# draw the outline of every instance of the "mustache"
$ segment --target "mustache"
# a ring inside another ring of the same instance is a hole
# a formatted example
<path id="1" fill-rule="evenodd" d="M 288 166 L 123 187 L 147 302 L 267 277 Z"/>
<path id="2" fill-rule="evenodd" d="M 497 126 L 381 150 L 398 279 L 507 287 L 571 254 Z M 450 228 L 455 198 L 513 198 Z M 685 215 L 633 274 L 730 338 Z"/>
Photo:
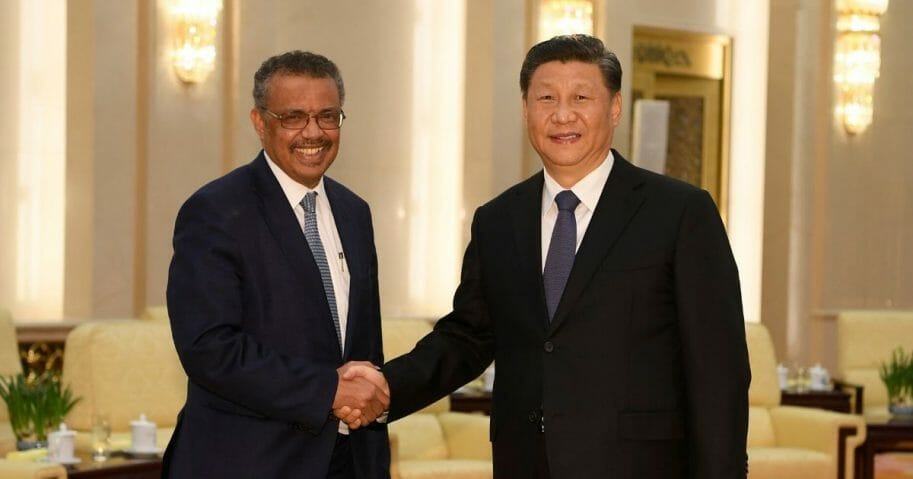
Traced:
<path id="1" fill-rule="evenodd" d="M 324 139 L 323 140 L 313 141 L 303 141 L 295 142 L 289 145 L 289 150 L 292 151 L 298 148 L 313 148 L 328 147 L 332 145 L 332 141 Z"/>

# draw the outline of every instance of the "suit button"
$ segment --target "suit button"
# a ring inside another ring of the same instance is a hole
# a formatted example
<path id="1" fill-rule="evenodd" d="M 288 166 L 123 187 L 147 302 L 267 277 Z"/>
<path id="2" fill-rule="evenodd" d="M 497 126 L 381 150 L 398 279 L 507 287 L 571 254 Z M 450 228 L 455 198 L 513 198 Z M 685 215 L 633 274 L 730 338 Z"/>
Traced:
<path id="1" fill-rule="evenodd" d="M 538 420 L 538 415 L 535 411 L 531 411 L 528 415 L 528 421 L 531 423 L 536 423 Z"/>
<path id="2" fill-rule="evenodd" d="M 552 353 L 555 349 L 554 343 L 550 341 L 546 341 L 544 344 L 544 351 L 548 353 Z"/>

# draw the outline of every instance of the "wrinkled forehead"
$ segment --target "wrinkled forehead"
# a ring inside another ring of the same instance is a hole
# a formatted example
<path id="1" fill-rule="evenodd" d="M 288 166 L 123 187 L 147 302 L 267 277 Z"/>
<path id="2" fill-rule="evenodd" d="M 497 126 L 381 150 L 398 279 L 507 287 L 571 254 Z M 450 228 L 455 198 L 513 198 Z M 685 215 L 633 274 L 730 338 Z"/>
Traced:
<path id="1" fill-rule="evenodd" d="M 279 97 L 286 98 L 290 97 L 302 99 L 308 97 L 318 97 L 325 103 L 330 102 L 337 106 L 341 105 L 340 93 L 337 85 L 333 77 L 316 75 L 295 73 L 278 72 L 269 77 L 265 84 L 265 99 L 268 104 L 276 101 Z"/>

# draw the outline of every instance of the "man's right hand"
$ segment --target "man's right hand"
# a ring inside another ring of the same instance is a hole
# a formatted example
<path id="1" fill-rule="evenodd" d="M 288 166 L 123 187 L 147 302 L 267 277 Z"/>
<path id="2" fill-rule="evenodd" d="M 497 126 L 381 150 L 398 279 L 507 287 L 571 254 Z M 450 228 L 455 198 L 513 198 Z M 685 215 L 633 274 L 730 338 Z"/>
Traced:
<path id="1" fill-rule="evenodd" d="M 332 406 L 334 415 L 346 423 L 351 430 L 371 423 L 381 414 L 388 409 L 390 400 L 389 393 L 389 388 L 383 375 L 372 363 L 360 361 L 347 363 L 338 369 L 339 379 L 336 395 Z"/>

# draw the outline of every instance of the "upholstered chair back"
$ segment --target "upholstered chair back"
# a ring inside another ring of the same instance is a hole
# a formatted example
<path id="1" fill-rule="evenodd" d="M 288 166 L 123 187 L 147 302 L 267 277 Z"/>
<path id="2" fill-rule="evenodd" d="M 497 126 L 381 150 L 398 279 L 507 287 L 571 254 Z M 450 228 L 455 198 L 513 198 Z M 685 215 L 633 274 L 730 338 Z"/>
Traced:
<path id="1" fill-rule="evenodd" d="M 71 331 L 66 340 L 63 373 L 63 379 L 81 399 L 67 417 L 68 426 L 77 430 L 91 430 L 93 414 L 106 414 L 114 431 L 130 431 L 129 422 L 144 414 L 160 428 L 174 427 L 177 414 L 185 401 L 187 380 L 178 358 L 172 339 L 168 321 L 161 319 L 139 320 L 116 320 L 92 321 L 80 325 Z"/>
<path id="2" fill-rule="evenodd" d="M 419 340 L 432 330 L 432 325 L 430 321 L 425 319 L 392 319 L 383 321 L 383 345 L 385 361 L 389 361 L 411 351 Z M 422 413 L 436 413 L 450 411 L 449 397 L 445 397 L 421 410 Z"/>
<path id="3" fill-rule="evenodd" d="M 746 334 L 752 378 L 749 393 L 749 425 L 748 446 L 769 447 L 777 444 L 769 409 L 780 404 L 780 392 L 776 369 L 777 362 L 772 340 L 766 327 L 759 323 L 746 323 Z"/>
<path id="4" fill-rule="evenodd" d="M 886 412 L 888 401 L 887 391 L 880 379 L 879 372 L 881 363 L 888 361 L 894 348 L 901 347 L 908 351 L 913 347 L 913 311 L 879 310 L 842 311 L 838 315 L 838 368 L 836 376 L 846 382 L 864 386 L 864 412 L 869 413 Z"/>

